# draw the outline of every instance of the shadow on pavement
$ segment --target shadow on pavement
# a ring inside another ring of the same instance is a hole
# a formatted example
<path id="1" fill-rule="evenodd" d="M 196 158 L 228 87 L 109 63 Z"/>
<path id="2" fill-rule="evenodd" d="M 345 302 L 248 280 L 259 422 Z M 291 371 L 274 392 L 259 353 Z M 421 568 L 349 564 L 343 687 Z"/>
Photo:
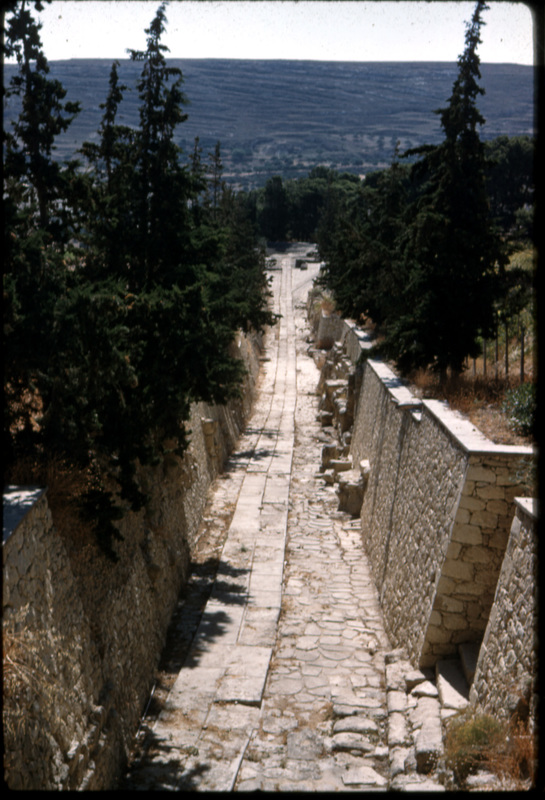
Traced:
<path id="1" fill-rule="evenodd" d="M 138 763 L 133 764 L 130 773 L 120 784 L 117 789 L 131 791 L 160 790 L 175 791 L 196 791 L 200 785 L 200 778 L 211 769 L 207 764 L 201 763 L 192 766 L 188 769 L 184 769 L 183 765 L 187 758 L 198 754 L 195 748 L 177 748 L 173 746 L 166 746 L 149 728 L 146 732 L 146 756 Z M 152 761 L 148 760 L 152 752 L 155 757 Z M 169 753 L 173 753 L 172 758 L 168 758 Z M 158 760 L 157 756 L 162 756 L 163 760 Z"/>

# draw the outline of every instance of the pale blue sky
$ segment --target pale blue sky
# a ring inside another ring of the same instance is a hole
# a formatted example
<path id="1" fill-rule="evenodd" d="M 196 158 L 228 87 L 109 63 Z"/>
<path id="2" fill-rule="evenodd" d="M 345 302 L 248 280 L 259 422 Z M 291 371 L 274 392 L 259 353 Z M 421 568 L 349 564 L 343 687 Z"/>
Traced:
<path id="1" fill-rule="evenodd" d="M 258 2 L 241 0 L 172 0 L 167 7 L 168 27 L 162 42 L 171 50 L 167 55 L 174 58 L 211 58 L 296 59 L 356 61 L 455 61 L 464 49 L 465 23 L 471 18 L 475 2 L 444 2 L 440 0 L 393 2 L 354 0 L 298 0 L 262 0 Z M 44 51 L 49 61 L 73 58 L 127 58 L 126 48 L 145 49 L 145 32 L 160 4 L 159 0 L 54 0 L 41 14 Z M 533 63 L 533 46 L 531 14 L 525 3 L 495 2 L 491 0 L 483 16 L 484 21 L 478 53 L 481 62 Z"/>

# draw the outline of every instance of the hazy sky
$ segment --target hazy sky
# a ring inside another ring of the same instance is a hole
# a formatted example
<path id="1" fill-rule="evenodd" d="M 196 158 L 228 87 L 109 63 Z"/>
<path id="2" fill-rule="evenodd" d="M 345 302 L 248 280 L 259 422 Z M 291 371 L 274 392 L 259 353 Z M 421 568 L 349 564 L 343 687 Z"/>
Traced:
<path id="1" fill-rule="evenodd" d="M 475 2 L 446 2 L 439 0 L 396 2 L 353 0 L 196 0 L 172 0 L 167 7 L 167 30 L 162 41 L 170 50 L 167 56 L 175 58 L 207 58 L 296 59 L 356 61 L 455 61 L 464 50 L 465 23 L 469 21 L 475 7 Z M 160 4 L 160 0 L 53 0 L 39 16 L 43 24 L 41 34 L 45 55 L 49 61 L 74 58 L 127 58 L 126 49 L 146 49 L 146 29 Z M 532 15 L 523 2 L 495 2 L 491 0 L 483 16 L 485 23 L 478 52 L 481 62 L 533 63 Z"/>

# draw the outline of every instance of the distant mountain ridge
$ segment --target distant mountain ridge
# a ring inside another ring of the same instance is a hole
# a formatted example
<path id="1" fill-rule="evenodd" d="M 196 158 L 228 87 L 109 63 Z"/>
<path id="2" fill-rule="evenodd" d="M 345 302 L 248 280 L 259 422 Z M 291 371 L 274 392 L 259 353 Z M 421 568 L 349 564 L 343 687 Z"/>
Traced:
<path id="1" fill-rule="evenodd" d="M 348 62 L 239 60 L 233 59 L 169 59 L 169 64 L 182 69 L 189 119 L 179 127 L 179 141 L 188 157 L 198 136 L 204 158 L 220 140 L 226 178 L 246 187 L 261 185 L 273 173 L 289 178 L 304 175 L 316 164 L 326 164 L 336 169 L 362 173 L 390 164 L 398 139 L 402 150 L 442 140 L 439 118 L 434 111 L 447 105 L 458 68 L 455 62 Z M 534 133 L 533 67 L 508 64 L 481 64 L 482 85 L 486 93 L 477 102 L 486 122 L 481 131 L 482 139 Z M 98 58 L 50 62 L 51 76 L 61 81 L 67 92 L 67 99 L 81 101 L 82 112 L 58 142 L 57 158 L 71 157 L 84 140 L 94 141 L 103 112 L 99 107 L 106 99 L 112 61 Z M 120 107 L 119 123 L 138 127 L 139 98 L 135 87 L 142 65 L 127 59 L 120 62 L 120 81 L 130 87 Z M 5 124 L 15 112 L 13 100 L 4 109 Z M 4 65 L 6 85 L 16 66 Z"/>

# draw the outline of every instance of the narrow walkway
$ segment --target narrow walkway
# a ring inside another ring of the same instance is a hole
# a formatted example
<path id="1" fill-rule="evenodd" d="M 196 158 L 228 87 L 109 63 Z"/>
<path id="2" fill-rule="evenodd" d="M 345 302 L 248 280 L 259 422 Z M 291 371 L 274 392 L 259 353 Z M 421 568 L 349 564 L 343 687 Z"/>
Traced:
<path id="1" fill-rule="evenodd" d="M 337 791 L 387 789 L 388 760 L 386 691 L 384 686 L 385 654 L 389 649 L 376 592 L 360 539 L 359 522 L 338 511 L 335 490 L 316 478 L 323 444 L 332 441 L 318 423 L 316 389 L 319 373 L 307 350 L 304 304 L 314 271 L 294 270 L 295 252 L 277 256 L 279 270 L 272 273 L 275 308 L 283 317 L 269 336 L 259 397 L 248 426 L 231 461 L 208 516 L 210 531 L 221 503 L 235 505 L 223 541 L 216 577 L 184 662 L 153 729 L 153 743 L 132 779 L 132 788 L 205 791 L 288 790 Z"/>

